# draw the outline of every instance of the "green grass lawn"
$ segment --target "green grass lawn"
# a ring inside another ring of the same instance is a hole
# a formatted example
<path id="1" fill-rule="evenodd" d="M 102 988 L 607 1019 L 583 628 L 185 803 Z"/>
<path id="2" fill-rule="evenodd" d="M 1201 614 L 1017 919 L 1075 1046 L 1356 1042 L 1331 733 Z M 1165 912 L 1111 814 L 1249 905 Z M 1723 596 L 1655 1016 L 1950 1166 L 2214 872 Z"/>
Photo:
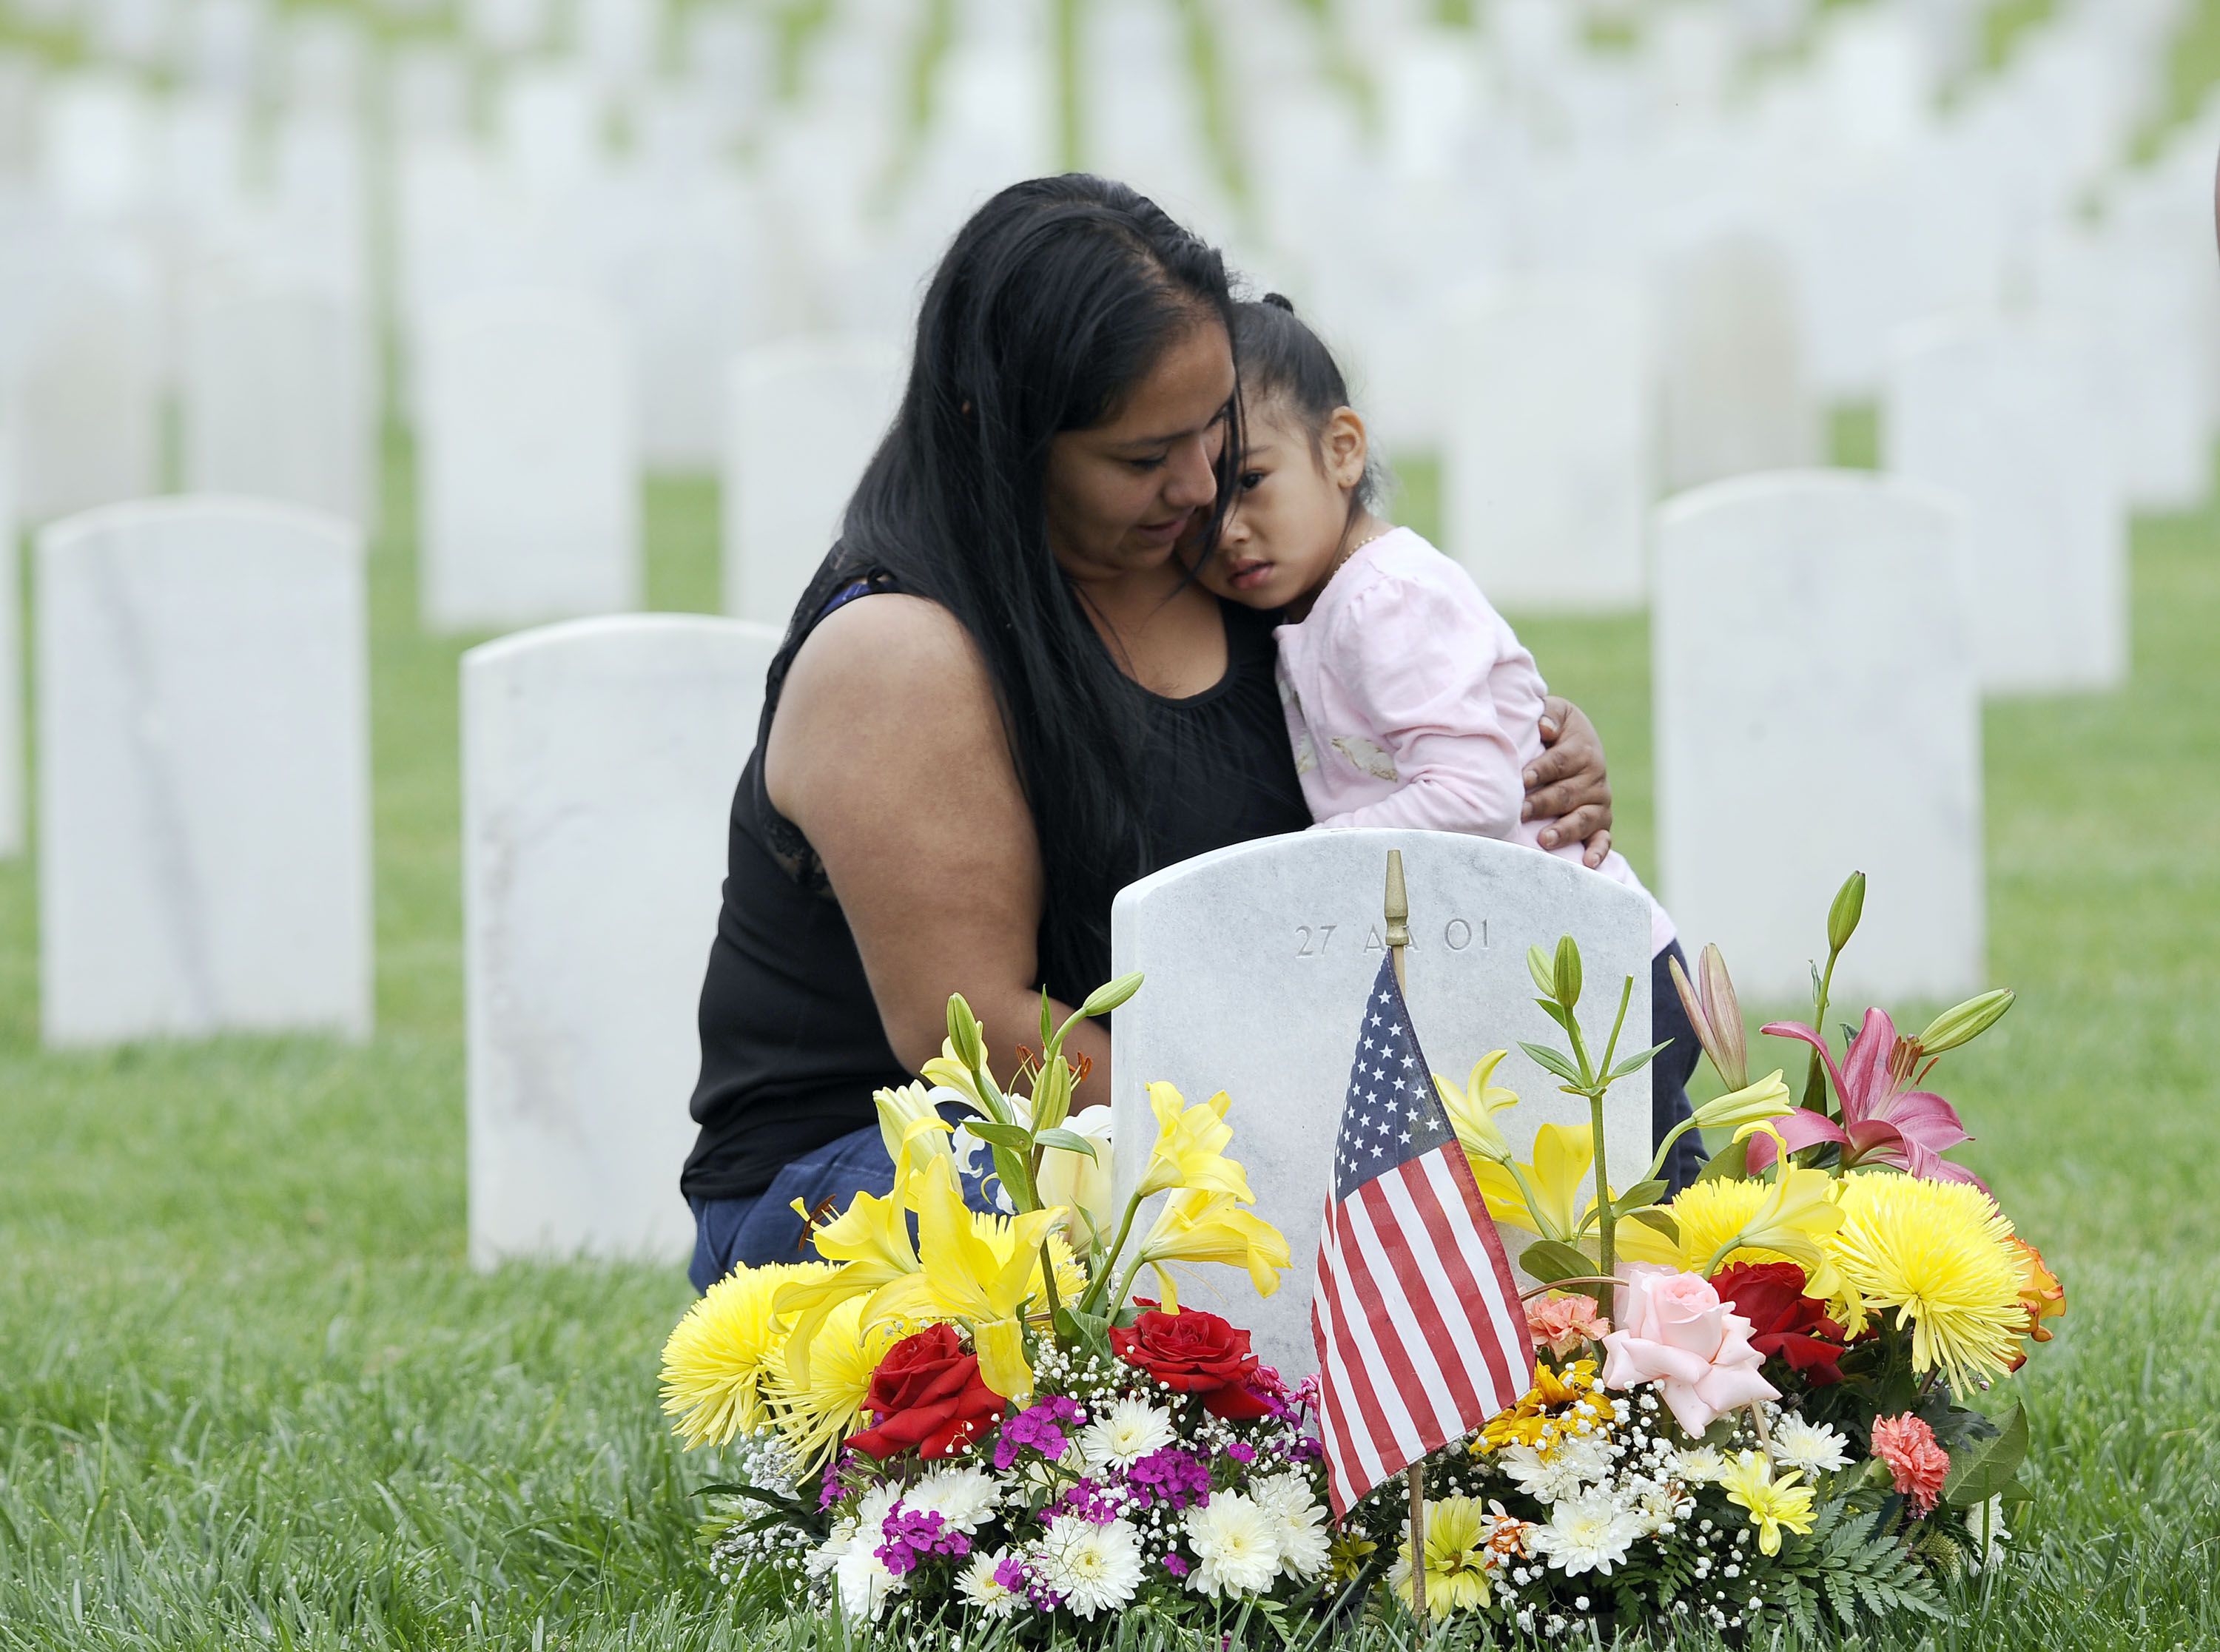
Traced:
<path id="1" fill-rule="evenodd" d="M 34 876 L 28 861 L 0 866 L 0 1647 L 695 1647 L 787 1636 L 705 1599 L 685 1489 L 709 1474 L 673 1451 L 654 1409 L 655 1355 L 689 1293 L 676 1269 L 521 1266 L 481 1276 L 465 1266 L 454 643 L 418 634 L 406 531 L 383 539 L 372 556 L 379 1031 L 366 1046 L 265 1038 L 50 1056 L 36 1042 Z M 2136 539 L 2136 676 L 2119 695 L 2005 705 L 1986 718 L 1992 973 L 2023 993 L 2015 1014 L 1947 1070 L 1980 1143 L 1968 1155 L 2068 1280 L 2072 1316 L 2025 1384 L 2036 1428 L 2027 1557 L 1940 1647 L 2200 1647 L 2220 1643 L 2220 1610 L 2202 1581 L 2220 1562 L 2220 1295 L 2210 1272 L 2220 1240 L 2211 1044 L 2220 1026 L 2220 687 L 2207 639 L 2220 622 L 2220 513 L 2141 524 Z M 1650 844 L 1647 631 L 1639 620 L 1527 626 L 1551 677 L 1592 711 L 1609 742 L 1626 848 L 1643 864 Z M 713 489 L 679 482 L 651 489 L 652 592 L 659 604 L 708 607 L 714 593 Z M 1886 776 L 1845 776 L 1839 796 L 1782 800 L 1781 831 L 1805 808 L 1849 807 Z M 395 445 L 388 520 L 409 521 L 408 455 Z"/>

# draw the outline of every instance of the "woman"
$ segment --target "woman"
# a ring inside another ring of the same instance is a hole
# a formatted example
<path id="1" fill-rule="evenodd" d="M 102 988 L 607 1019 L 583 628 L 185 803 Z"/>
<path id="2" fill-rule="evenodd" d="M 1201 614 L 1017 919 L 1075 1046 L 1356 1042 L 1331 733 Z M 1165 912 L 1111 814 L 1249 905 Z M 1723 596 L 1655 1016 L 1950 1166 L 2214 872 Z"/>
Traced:
<path id="1" fill-rule="evenodd" d="M 1076 175 L 1012 185 L 984 205 L 956 237 L 921 304 L 913 366 L 901 409 L 848 507 L 840 540 L 801 603 L 770 676 L 759 739 L 735 796 L 724 905 L 701 1002 L 702 1073 L 691 1108 L 702 1131 L 681 1182 L 698 1221 L 693 1282 L 703 1289 L 733 1265 L 797 1256 L 804 1229 L 791 1208 L 891 1182 L 870 1097 L 939 1052 L 949 994 L 963 992 L 1007 1063 L 1038 1015 L 1040 990 L 1069 1006 L 1107 976 L 1111 899 L 1134 876 L 1211 849 L 1309 825 L 1276 695 L 1269 618 L 1219 602 L 1182 573 L 1174 545 L 1216 533 L 1238 452 L 1228 282 L 1219 255 L 1124 185 Z M 1556 740 L 1530 779 L 1530 807 L 1600 859 L 1608 845 L 1609 797 L 1594 732 L 1573 708 L 1551 702 Z M 1066 1047 L 1094 1064 L 1078 1104 L 1107 1100 L 1109 1037 L 1090 1023 Z"/>

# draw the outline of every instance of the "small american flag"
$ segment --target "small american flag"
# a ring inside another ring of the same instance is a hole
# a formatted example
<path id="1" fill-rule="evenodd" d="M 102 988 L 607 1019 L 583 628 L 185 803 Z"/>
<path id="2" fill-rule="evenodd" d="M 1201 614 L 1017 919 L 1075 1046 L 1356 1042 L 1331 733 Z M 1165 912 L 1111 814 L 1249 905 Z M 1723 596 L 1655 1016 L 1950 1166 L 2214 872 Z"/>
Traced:
<path id="1" fill-rule="evenodd" d="M 1389 954 L 1381 967 L 1359 1030 L 1316 1267 L 1312 1318 L 1321 1379 L 1321 1419 L 1331 1507 L 1336 1522 L 1379 1484 L 1513 1404 L 1535 1381 L 1529 1333 L 1508 1260 L 1421 1054 Z"/>

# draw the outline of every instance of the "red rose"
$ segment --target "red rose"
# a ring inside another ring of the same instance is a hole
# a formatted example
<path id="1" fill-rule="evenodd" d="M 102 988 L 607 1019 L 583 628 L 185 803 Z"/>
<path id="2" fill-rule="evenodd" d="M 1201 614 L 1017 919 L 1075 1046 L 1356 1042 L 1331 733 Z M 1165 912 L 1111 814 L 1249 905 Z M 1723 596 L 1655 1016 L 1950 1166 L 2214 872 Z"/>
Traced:
<path id="1" fill-rule="evenodd" d="M 1751 1324 L 1750 1346 L 1768 1357 L 1780 1356 L 1814 1387 L 1832 1385 L 1843 1381 L 1838 1362 L 1844 1351 L 1844 1331 L 1827 1315 L 1825 1302 L 1804 1295 L 1805 1271 L 1792 1262 L 1757 1264 L 1743 1262 L 1722 1270 L 1711 1281 L 1721 1300 Z"/>
<path id="2" fill-rule="evenodd" d="M 876 1416 L 876 1426 L 847 1437 L 846 1445 L 882 1460 L 914 1445 L 926 1461 L 945 1457 L 962 1448 L 983 1424 L 1001 1416 L 1006 1402 L 980 1380 L 977 1356 L 963 1350 L 954 1327 L 938 1323 L 890 1347 L 874 1373 L 864 1406 Z"/>
<path id="3" fill-rule="evenodd" d="M 1130 1328 L 1113 1327 L 1109 1334 L 1117 1356 L 1178 1392 L 1197 1394 L 1208 1412 L 1225 1420 L 1249 1420 L 1269 1415 L 1272 1409 L 1248 1387 L 1260 1363 L 1251 1350 L 1250 1335 L 1214 1313 L 1191 1309 L 1171 1314 L 1154 1309 L 1143 1312 Z"/>

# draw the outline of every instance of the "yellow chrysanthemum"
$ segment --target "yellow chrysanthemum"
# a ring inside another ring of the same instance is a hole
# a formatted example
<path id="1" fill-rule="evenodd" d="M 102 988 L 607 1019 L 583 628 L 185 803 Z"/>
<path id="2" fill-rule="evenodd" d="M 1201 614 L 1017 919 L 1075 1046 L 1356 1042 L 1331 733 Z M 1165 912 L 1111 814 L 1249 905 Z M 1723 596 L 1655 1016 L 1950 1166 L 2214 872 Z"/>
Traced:
<path id="1" fill-rule="evenodd" d="M 1748 1510 L 1751 1524 L 1759 1529 L 1761 1551 L 1768 1557 L 1780 1553 L 1782 1530 L 1808 1536 L 1814 1524 L 1814 1488 L 1803 1483 L 1800 1470 L 1776 1475 L 1762 1452 L 1743 1449 L 1718 1480 L 1730 1501 Z"/>
<path id="2" fill-rule="evenodd" d="M 808 1354 L 806 1379 L 798 1375 L 783 1344 L 774 1348 L 767 1362 L 764 1398 L 801 1474 L 819 1470 L 831 1458 L 843 1439 L 870 1424 L 862 1409 L 874 1373 L 889 1348 L 914 1327 L 892 1319 L 868 1326 L 863 1325 L 864 1299 L 851 1296 L 835 1305 L 819 1324 Z"/>
<path id="3" fill-rule="evenodd" d="M 1561 1373 L 1537 1362 L 1536 1384 L 1512 1406 L 1497 1414 L 1485 1425 L 1471 1449 L 1475 1456 L 1518 1443 L 1533 1446 L 1544 1458 L 1562 1438 L 1603 1428 L 1616 1418 L 1616 1406 L 1603 1390 L 1595 1360 L 1575 1361 Z"/>
<path id="4" fill-rule="evenodd" d="M 1055 1272 L 1059 1301 L 1066 1305 L 1073 1304 L 1086 1289 L 1088 1279 L 1060 1228 L 1049 1235 L 1047 1242 Z M 1016 1234 L 1010 1218 L 976 1211 L 971 1214 L 974 1235 L 991 1250 L 999 1262 L 1007 1264 L 1014 1255 Z M 1028 1279 L 1028 1287 L 1036 1312 L 1045 1308 L 1045 1299 L 1041 1288 L 1041 1272 L 1037 1262 Z"/>
<path id="5" fill-rule="evenodd" d="M 1693 1184 L 1664 1207 L 1680 1230 L 1678 1244 L 1661 1231 L 1638 1220 L 1621 1223 L 1617 1229 L 1617 1253 L 1620 1259 L 1656 1263 L 1684 1271 L 1702 1272 L 1722 1245 L 1739 1236 L 1767 1203 L 1773 1191 L 1768 1183 L 1754 1180 L 1722 1178 Z M 1718 1265 L 1723 1268 L 1738 1262 L 1768 1262 L 1793 1260 L 1782 1253 L 1742 1247 L 1730 1253 Z"/>
<path id="6" fill-rule="evenodd" d="M 1426 1504 L 1425 1512 L 1425 1587 L 1426 1611 L 1433 1616 L 1476 1610 L 1486 1605 L 1492 1593 L 1494 1554 L 1488 1543 L 1497 1522 L 1479 1499 L 1451 1495 Z M 1411 1544 L 1406 1536 L 1390 1575 L 1391 1590 L 1406 1603 L 1413 1603 Z"/>
<path id="7" fill-rule="evenodd" d="M 1830 1245 L 1846 1282 L 1874 1309 L 1894 1308 L 1913 1331 L 1912 1362 L 1915 1372 L 1941 1370 L 1958 1393 L 1970 1393 L 1982 1378 L 2008 1375 L 2026 1317 L 2020 1302 L 2021 1271 L 2011 1224 L 1986 1191 L 1976 1184 L 1921 1180 L 1893 1172 L 1873 1172 L 1844 1177 L 1840 1199 L 1844 1224 Z"/>
<path id="8" fill-rule="evenodd" d="M 670 1333 L 662 1355 L 662 1407 L 676 1418 L 672 1428 L 689 1449 L 704 1443 L 722 1446 L 737 1437 L 760 1430 L 771 1420 L 764 1388 L 770 1361 L 782 1344 L 792 1316 L 776 1313 L 773 1300 L 782 1286 L 831 1273 L 824 1263 L 814 1262 L 737 1268 L 695 1302 Z"/>

